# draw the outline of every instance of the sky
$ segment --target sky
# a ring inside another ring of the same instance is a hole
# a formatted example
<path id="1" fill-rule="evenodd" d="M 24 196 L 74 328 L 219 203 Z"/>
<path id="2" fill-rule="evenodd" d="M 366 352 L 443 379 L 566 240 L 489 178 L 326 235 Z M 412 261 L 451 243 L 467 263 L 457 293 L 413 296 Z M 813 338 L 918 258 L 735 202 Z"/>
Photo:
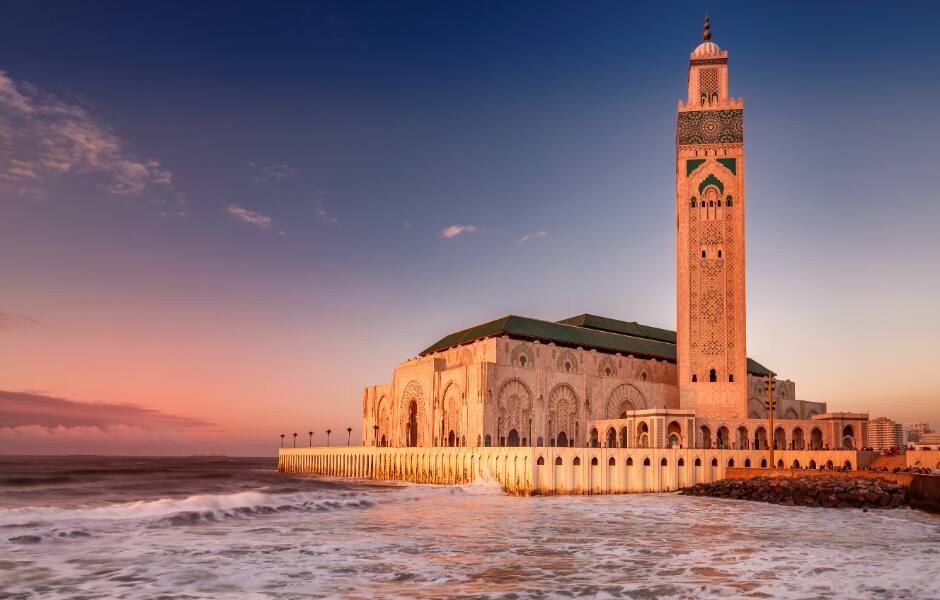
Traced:
<path id="1" fill-rule="evenodd" d="M 0 453 L 273 454 L 283 433 L 314 431 L 313 441 L 358 439 L 363 387 L 390 381 L 392 368 L 449 332 L 511 313 L 552 320 L 589 312 L 666 328 L 675 328 L 674 150 L 676 102 L 684 98 L 689 54 L 700 41 L 703 12 L 710 11 L 713 38 L 729 55 L 730 94 L 745 100 L 748 354 L 797 384 L 798 398 L 901 420 L 940 423 L 940 382 L 934 377 L 940 289 L 940 143 L 937 2 L 647 2 L 48 2 L 0 1 Z"/>

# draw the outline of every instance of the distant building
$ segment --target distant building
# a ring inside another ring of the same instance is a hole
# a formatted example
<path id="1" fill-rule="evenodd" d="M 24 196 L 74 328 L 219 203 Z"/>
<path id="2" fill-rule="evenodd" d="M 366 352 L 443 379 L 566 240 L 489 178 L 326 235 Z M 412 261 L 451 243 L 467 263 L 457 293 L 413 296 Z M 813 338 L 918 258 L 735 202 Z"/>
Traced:
<path id="1" fill-rule="evenodd" d="M 921 437 L 917 445 L 919 447 L 940 447 L 940 432 L 925 432 Z"/>
<path id="2" fill-rule="evenodd" d="M 896 447 L 901 448 L 905 446 L 904 429 L 902 425 L 886 417 L 877 417 L 869 421 L 869 444 L 875 451 L 881 451 Z"/>
<path id="3" fill-rule="evenodd" d="M 920 442 L 922 436 L 926 433 L 933 433 L 928 423 L 921 422 L 919 423 L 909 423 L 905 425 L 908 442 L 912 443 L 916 443 Z"/>

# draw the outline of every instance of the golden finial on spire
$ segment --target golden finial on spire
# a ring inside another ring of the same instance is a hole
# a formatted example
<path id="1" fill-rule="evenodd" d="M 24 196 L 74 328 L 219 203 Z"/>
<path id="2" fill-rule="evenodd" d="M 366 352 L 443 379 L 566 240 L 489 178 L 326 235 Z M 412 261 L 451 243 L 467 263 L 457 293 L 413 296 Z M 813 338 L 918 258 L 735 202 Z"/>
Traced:
<path id="1" fill-rule="evenodd" d="M 708 41 L 711 39 L 710 24 L 708 15 L 706 10 L 705 16 L 703 37 L 703 41 Z"/>

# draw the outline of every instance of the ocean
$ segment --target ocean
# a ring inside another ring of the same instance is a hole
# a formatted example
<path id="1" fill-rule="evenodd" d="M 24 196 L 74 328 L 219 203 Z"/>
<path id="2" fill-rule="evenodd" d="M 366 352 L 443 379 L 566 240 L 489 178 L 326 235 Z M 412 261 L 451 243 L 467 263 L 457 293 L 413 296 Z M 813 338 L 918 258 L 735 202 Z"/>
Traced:
<path id="1" fill-rule="evenodd" d="M 275 459 L 202 458 L 0 457 L 0 598 L 433 598 L 454 597 L 471 598 L 940 598 L 940 517 L 908 509 L 873 511 L 806 508 L 668 494 L 515 498 L 486 481 L 464 486 L 439 486 L 337 479 L 277 473 Z"/>

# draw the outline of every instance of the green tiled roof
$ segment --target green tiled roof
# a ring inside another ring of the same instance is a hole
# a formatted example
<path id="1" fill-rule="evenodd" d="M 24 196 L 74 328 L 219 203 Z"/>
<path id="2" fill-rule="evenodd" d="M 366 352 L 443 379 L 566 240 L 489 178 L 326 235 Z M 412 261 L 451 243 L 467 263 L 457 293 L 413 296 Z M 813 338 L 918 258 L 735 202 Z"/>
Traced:
<path id="1" fill-rule="evenodd" d="M 676 362 L 676 332 L 589 314 L 583 314 L 556 322 L 545 321 L 514 315 L 508 315 L 492 321 L 449 334 L 420 353 L 422 356 L 491 336 L 506 335 L 510 337 L 548 342 L 569 346 L 576 346 L 643 357 Z M 766 375 L 771 371 L 748 357 L 747 368 L 749 373 L 760 376 Z"/>

